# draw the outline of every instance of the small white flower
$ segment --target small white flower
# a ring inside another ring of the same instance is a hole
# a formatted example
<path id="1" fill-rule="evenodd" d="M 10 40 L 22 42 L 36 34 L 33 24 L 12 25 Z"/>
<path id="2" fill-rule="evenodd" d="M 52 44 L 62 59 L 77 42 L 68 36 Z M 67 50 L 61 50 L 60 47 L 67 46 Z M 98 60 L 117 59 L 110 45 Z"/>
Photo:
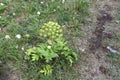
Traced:
<path id="1" fill-rule="evenodd" d="M 24 51 L 24 47 L 22 47 L 21 50 Z"/>
<path id="2" fill-rule="evenodd" d="M 2 18 L 1 15 L 0 18 Z"/>
<path id="3" fill-rule="evenodd" d="M 51 46 L 47 46 L 48 49 L 51 49 Z"/>
<path id="4" fill-rule="evenodd" d="M 18 34 L 17 33 L 16 38 L 20 39 L 22 37 L 20 36 L 22 35 Z"/>
<path id="5" fill-rule="evenodd" d="M 62 0 L 62 3 L 65 3 L 65 0 Z"/>
<path id="6" fill-rule="evenodd" d="M 13 17 L 14 16 L 17 14 L 13 13 Z"/>
<path id="7" fill-rule="evenodd" d="M 37 15 L 40 15 L 40 12 L 38 10 Z"/>
<path id="8" fill-rule="evenodd" d="M 41 4 L 45 3 L 43 2 L 42 0 Z"/>
<path id="9" fill-rule="evenodd" d="M 29 34 L 25 34 L 25 37 L 30 37 L 30 35 Z"/>
<path id="10" fill-rule="evenodd" d="M 0 3 L 1 6 L 4 6 L 4 4 L 2 3 Z"/>
<path id="11" fill-rule="evenodd" d="M 9 35 L 5 35 L 6 40 L 7 39 L 10 39 L 10 36 Z"/>

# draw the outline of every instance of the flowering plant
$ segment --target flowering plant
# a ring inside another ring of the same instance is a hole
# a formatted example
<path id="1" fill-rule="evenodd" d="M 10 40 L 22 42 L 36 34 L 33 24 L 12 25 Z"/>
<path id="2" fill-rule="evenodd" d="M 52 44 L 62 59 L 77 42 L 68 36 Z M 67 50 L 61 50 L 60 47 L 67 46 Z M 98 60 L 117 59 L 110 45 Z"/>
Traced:
<path id="1" fill-rule="evenodd" d="M 71 49 L 67 46 L 67 41 L 64 40 L 62 36 L 63 36 L 62 32 L 62 28 L 57 23 L 51 22 L 49 22 L 45 24 L 41 27 L 40 32 L 40 36 L 45 38 L 47 41 L 46 43 L 42 43 L 39 45 L 35 47 L 33 47 L 29 49 L 25 52 L 26 56 L 26 57 L 28 60 L 37 61 L 41 61 L 43 62 L 44 60 L 44 63 L 51 64 L 53 65 L 55 62 L 59 62 L 60 65 L 62 63 L 60 62 L 65 63 L 67 63 L 68 62 L 71 66 L 74 60 L 77 60 L 77 54 Z M 49 71 L 47 67 L 43 69 L 42 72 L 40 71 L 42 73 L 46 75 L 47 73 L 48 75 L 50 71 L 51 74 L 52 72 L 51 73 L 52 69 L 50 67 Z M 63 61 L 61 60 L 65 61 L 66 62 L 61 62 Z"/>
<path id="2" fill-rule="evenodd" d="M 62 31 L 63 33 L 61 26 L 59 25 L 57 24 L 59 23 L 53 22 L 50 21 L 50 22 L 44 24 L 41 28 L 39 32 L 40 32 L 40 36 L 43 37 L 48 40 L 48 39 L 53 40 L 59 37 L 62 37 L 63 36 Z"/>

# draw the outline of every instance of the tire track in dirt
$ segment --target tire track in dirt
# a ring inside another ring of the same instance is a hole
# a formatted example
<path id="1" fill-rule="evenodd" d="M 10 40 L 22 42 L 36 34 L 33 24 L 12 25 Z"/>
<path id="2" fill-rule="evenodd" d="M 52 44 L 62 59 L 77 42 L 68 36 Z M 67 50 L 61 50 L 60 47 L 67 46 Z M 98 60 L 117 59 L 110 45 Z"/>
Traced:
<path id="1" fill-rule="evenodd" d="M 93 32 L 93 36 L 89 39 L 91 40 L 88 40 L 90 44 L 89 43 L 89 47 L 90 51 L 93 51 L 94 49 L 94 51 L 100 48 L 101 46 L 102 48 L 102 42 L 104 34 L 105 27 L 103 26 L 107 23 L 105 22 L 109 22 L 112 21 L 113 17 L 105 11 L 103 10 L 99 11 L 100 15 L 97 16 L 97 23 L 96 21 L 97 24 L 95 30 Z"/>

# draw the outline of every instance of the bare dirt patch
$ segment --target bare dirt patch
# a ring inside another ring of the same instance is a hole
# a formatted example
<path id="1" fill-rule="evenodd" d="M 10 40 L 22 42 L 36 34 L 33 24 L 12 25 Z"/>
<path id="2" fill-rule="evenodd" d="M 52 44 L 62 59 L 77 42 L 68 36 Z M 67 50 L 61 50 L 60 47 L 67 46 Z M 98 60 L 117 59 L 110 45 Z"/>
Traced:
<path id="1" fill-rule="evenodd" d="M 107 60 L 107 55 L 109 55 L 110 54 L 108 50 L 106 48 L 107 46 L 112 44 L 112 45 L 116 46 L 114 41 L 113 40 L 113 35 L 117 34 L 115 33 L 116 31 L 119 32 L 120 30 L 118 26 L 118 24 L 116 28 L 116 23 L 115 18 L 117 13 L 118 13 L 117 9 L 120 2 L 117 0 L 97 0 L 93 1 L 90 2 L 92 2 L 90 10 L 91 14 L 91 17 L 87 19 L 90 21 L 89 25 L 82 26 L 82 29 L 85 33 L 85 37 L 83 38 L 77 38 L 78 41 L 75 41 L 78 49 L 82 52 L 80 55 L 88 55 L 83 57 L 80 57 L 80 66 L 77 67 L 77 71 L 78 69 L 80 76 L 81 74 L 81 80 L 114 80 L 118 79 L 119 80 L 118 78 L 114 79 L 111 72 L 110 68 L 112 64 L 112 63 Z M 108 40 L 112 40 L 113 42 L 114 43 L 107 43 L 107 44 L 104 42 Z M 119 52 L 119 50 L 117 47 L 116 50 L 117 48 Z M 87 39 L 88 41 L 88 42 L 86 41 Z M 79 43 L 80 45 L 77 44 Z"/>

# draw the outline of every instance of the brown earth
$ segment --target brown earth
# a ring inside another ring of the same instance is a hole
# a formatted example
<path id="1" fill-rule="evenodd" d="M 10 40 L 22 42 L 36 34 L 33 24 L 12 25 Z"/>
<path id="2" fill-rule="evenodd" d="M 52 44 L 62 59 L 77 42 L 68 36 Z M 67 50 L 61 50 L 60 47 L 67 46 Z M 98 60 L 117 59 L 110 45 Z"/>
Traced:
<path id="1" fill-rule="evenodd" d="M 77 67 L 76 69 L 81 76 L 81 80 L 117 80 L 112 77 L 109 69 L 112 64 L 106 59 L 106 55 L 110 54 L 106 47 L 111 45 L 115 47 L 116 47 L 117 50 L 120 51 L 120 44 L 117 43 L 112 40 L 113 37 L 112 37 L 116 32 L 120 32 L 120 24 L 117 24 L 115 18 L 118 12 L 119 5 L 120 1 L 118 0 L 93 0 L 91 8 L 89 9 L 91 13 L 90 18 L 88 18 L 88 19 L 90 23 L 84 26 L 82 26 L 82 29 L 85 33 L 85 37 L 83 38 L 76 38 L 74 41 L 77 49 L 79 49 L 82 53 L 79 54 L 82 55 L 88 55 L 86 56 L 80 56 L 80 64 L 75 67 Z M 110 40 L 111 40 L 111 43 L 108 42 L 108 43 L 106 42 Z M 117 79 L 120 80 L 119 76 Z M 74 80 L 78 80 L 80 79 L 76 79 Z M 117 46 L 115 45 L 118 44 Z M 82 65 L 85 64 L 87 65 Z M 113 43 L 115 44 L 111 44 Z"/>

